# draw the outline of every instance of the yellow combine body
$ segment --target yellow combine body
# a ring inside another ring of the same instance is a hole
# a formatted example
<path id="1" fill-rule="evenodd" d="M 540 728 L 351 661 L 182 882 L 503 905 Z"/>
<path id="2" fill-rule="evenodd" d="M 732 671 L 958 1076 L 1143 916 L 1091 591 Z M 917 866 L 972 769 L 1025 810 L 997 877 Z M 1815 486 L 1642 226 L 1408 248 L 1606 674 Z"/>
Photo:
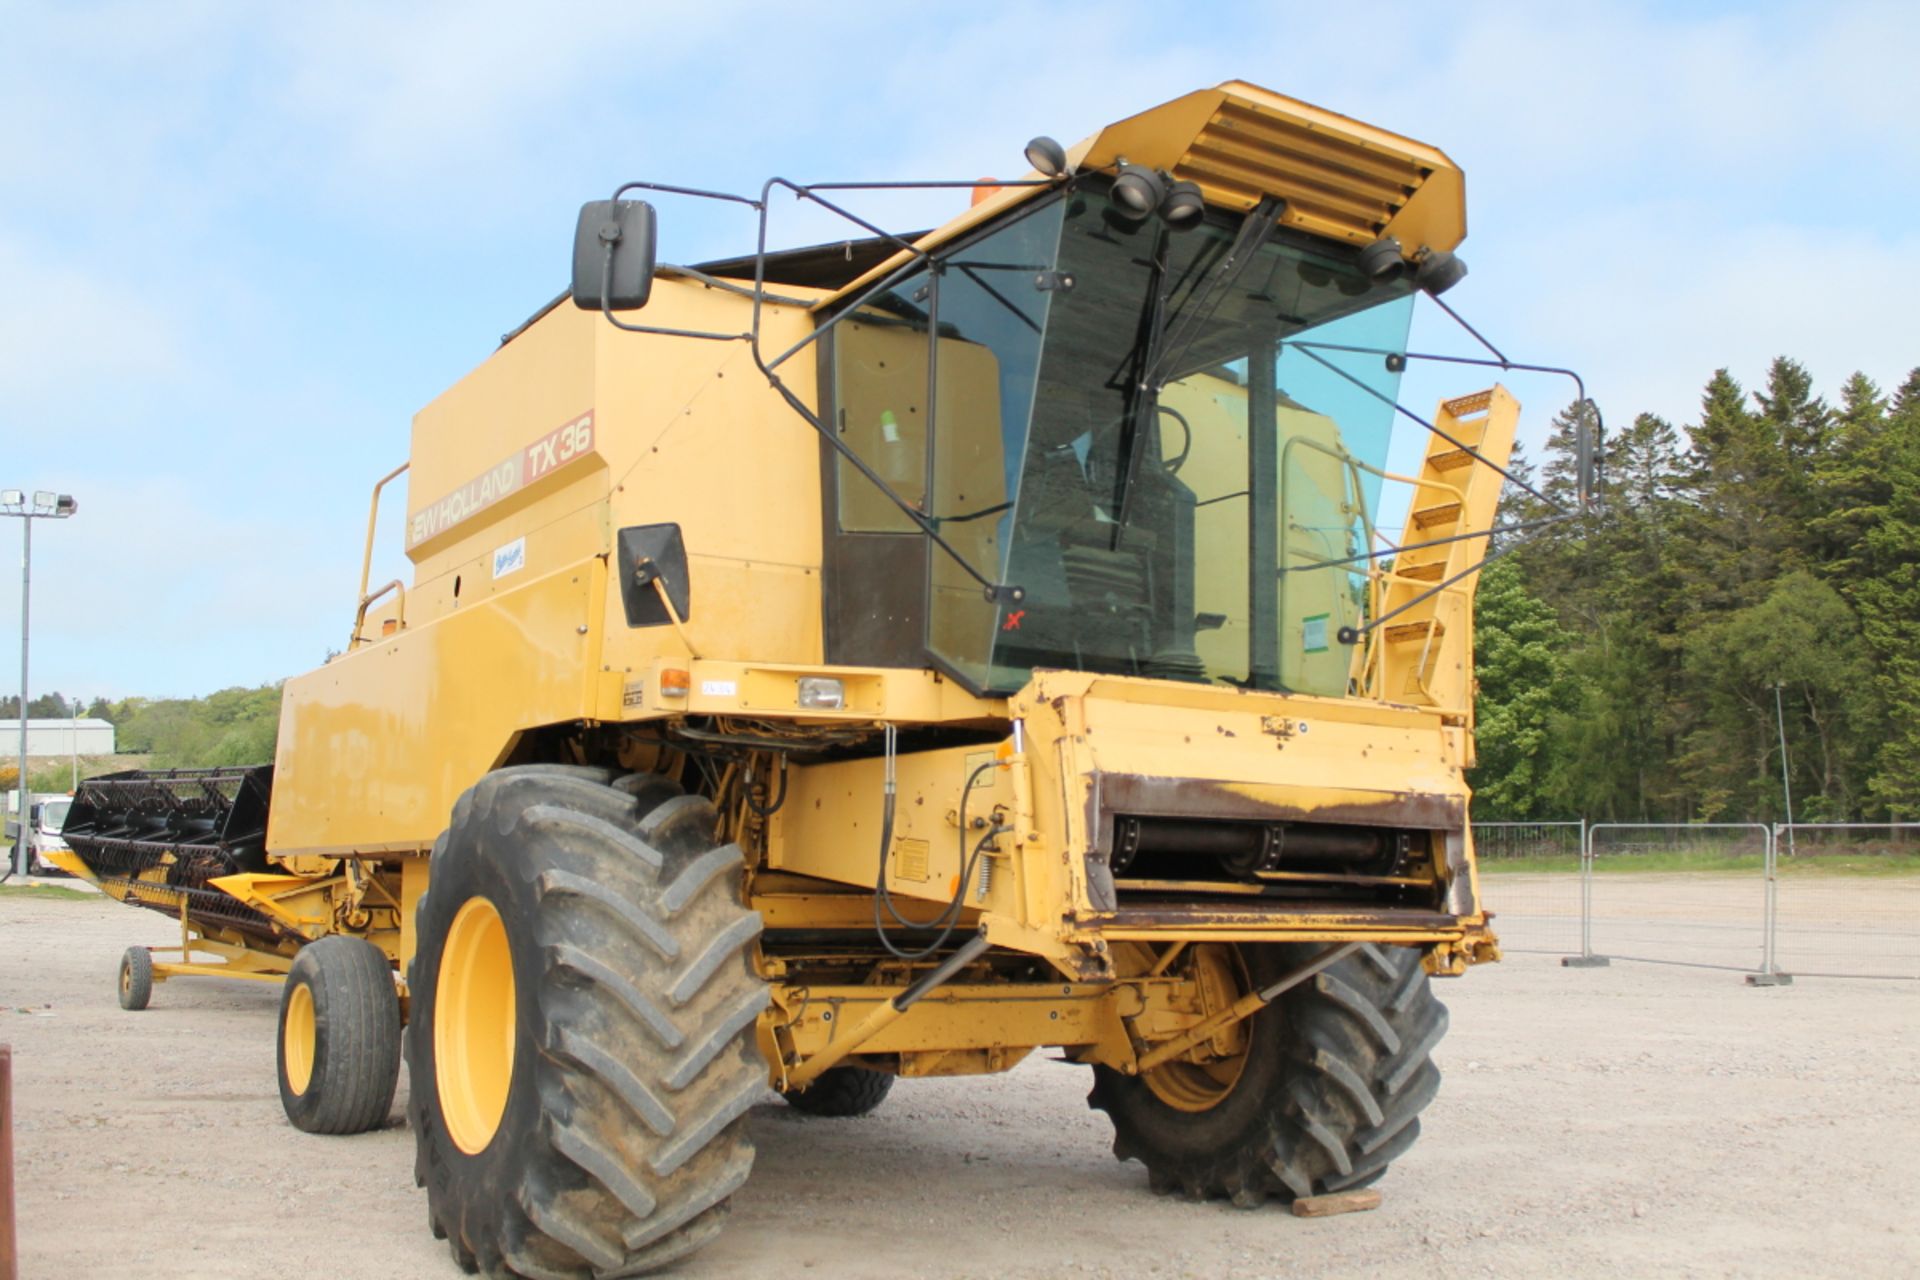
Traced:
<path id="1" fill-rule="evenodd" d="M 361 589 L 347 651 L 287 685 L 273 771 L 106 780 L 76 803 L 70 865 L 121 897 L 182 915 L 184 945 L 288 980 L 281 1032 L 281 1096 L 302 1129 L 354 1133 L 384 1120 L 408 1020 L 412 1116 L 431 1219 L 462 1263 L 517 1276 L 641 1274 L 704 1243 L 751 1161 L 741 1117 L 768 1085 L 817 1115 L 870 1110 L 894 1077 L 993 1073 L 1044 1047 L 1091 1067 L 1122 1157 L 1142 1160 L 1155 1187 L 1254 1205 L 1366 1184 L 1409 1144 L 1438 1077 L 1427 1056 L 1446 1023 L 1427 981 L 1498 955 L 1476 887 L 1464 770 L 1471 764 L 1472 594 L 1519 409 L 1502 388 L 1443 403 L 1419 474 L 1388 477 L 1385 453 L 1413 298 L 1451 283 L 1464 224 L 1462 175 L 1435 149 L 1238 82 L 1132 116 L 1066 152 L 1036 139 L 1036 172 L 912 243 L 885 236 L 683 270 L 652 263 L 651 208 L 621 201 L 588 206 L 571 290 L 416 417 L 407 465 L 409 581 Z M 1414 495 L 1390 561 L 1373 520 L 1385 478 Z M 246 787 L 271 788 L 262 835 L 240 817 Z M 131 962 L 124 989 L 184 969 Z"/>

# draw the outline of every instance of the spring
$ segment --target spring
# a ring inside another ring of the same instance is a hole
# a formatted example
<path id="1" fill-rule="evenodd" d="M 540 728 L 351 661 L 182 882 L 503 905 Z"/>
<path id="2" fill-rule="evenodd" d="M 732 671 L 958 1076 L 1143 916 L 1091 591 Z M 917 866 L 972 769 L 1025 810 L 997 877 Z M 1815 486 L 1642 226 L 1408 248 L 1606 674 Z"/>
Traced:
<path id="1" fill-rule="evenodd" d="M 980 864 L 977 879 L 976 901 L 984 901 L 991 888 L 995 857 L 984 852 L 980 858 Z"/>

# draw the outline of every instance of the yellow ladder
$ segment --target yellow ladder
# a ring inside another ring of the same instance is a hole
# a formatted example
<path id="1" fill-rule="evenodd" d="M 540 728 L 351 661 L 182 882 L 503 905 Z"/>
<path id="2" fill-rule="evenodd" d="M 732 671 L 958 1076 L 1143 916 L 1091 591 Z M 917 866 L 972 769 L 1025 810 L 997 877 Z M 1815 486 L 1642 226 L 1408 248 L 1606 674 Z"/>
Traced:
<path id="1" fill-rule="evenodd" d="M 1478 572 L 1465 572 L 1485 555 L 1504 477 L 1481 460 L 1504 468 L 1510 459 L 1520 406 L 1498 383 L 1490 389 L 1441 402 L 1434 424 L 1442 434 L 1431 434 L 1399 546 L 1413 548 L 1395 555 L 1390 570 L 1376 577 L 1373 617 L 1387 619 L 1369 635 L 1369 693 L 1384 700 L 1442 707 L 1471 715 L 1472 597 Z"/>

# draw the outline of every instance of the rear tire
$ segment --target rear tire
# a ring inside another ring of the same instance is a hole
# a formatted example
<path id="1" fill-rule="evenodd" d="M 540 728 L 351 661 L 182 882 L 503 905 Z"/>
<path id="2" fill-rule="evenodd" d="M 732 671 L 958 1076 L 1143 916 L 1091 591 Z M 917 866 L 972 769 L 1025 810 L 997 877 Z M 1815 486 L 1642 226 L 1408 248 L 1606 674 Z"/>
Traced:
<path id="1" fill-rule="evenodd" d="M 796 1110 L 818 1117 L 841 1118 L 863 1116 L 875 1110 L 889 1094 L 895 1079 L 892 1074 L 855 1065 L 844 1065 L 828 1069 L 808 1088 L 784 1094 L 785 1101 Z"/>
<path id="2" fill-rule="evenodd" d="M 418 946 L 410 974 L 413 1023 L 407 1040 L 418 1181 L 428 1189 L 429 1222 L 463 1268 L 493 1275 L 576 1278 L 637 1275 L 668 1265 L 712 1240 L 753 1162 L 744 1116 L 766 1091 L 767 1073 L 754 1028 L 770 994 L 750 963 L 761 920 L 740 902 L 741 850 L 716 843 L 714 807 L 655 777 L 615 779 L 603 770 L 532 765 L 490 773 L 461 798 L 432 858 L 430 885 L 416 912 Z"/>
<path id="3" fill-rule="evenodd" d="M 385 953 L 364 938 L 331 934 L 299 949 L 282 990 L 276 1072 L 284 1111 L 294 1127 L 309 1133 L 336 1135 L 357 1134 L 385 1126 L 397 1086 L 401 1041 L 401 1019 L 392 966 Z"/>
<path id="4" fill-rule="evenodd" d="M 146 947 L 131 947 L 124 953 L 119 969 L 117 982 L 120 1006 L 126 1011 L 140 1011 L 148 1007 L 152 991 L 153 975 L 151 955 Z"/>
<path id="5" fill-rule="evenodd" d="M 1447 1011 L 1433 995 L 1417 949 L 1369 945 L 1288 991 L 1248 1020 L 1245 1056 L 1229 1088 L 1205 1109 L 1171 1106 L 1146 1080 L 1097 1066 L 1089 1105 L 1108 1112 L 1115 1128 L 1114 1155 L 1146 1164 L 1152 1189 L 1197 1200 L 1224 1196 L 1243 1209 L 1257 1207 L 1271 1195 L 1288 1200 L 1367 1186 L 1412 1146 L 1419 1133 L 1419 1114 L 1436 1094 L 1440 1076 L 1430 1054 L 1447 1029 Z M 1315 957 L 1320 945 L 1245 946 L 1239 951 L 1256 989 Z"/>

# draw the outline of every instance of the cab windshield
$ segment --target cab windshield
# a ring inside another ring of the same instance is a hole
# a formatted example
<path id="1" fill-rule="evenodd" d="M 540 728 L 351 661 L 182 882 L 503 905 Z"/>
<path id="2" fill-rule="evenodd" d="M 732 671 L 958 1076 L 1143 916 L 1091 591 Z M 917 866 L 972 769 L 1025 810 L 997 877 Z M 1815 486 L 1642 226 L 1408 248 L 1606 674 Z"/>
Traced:
<path id="1" fill-rule="evenodd" d="M 1021 601 L 989 601 L 971 576 L 929 543 L 927 645 L 933 659 L 978 691 L 1015 692 L 1038 667 L 1157 677 L 1341 696 L 1350 690 L 1351 651 L 1336 635 L 1362 617 L 1365 579 L 1356 567 L 1310 568 L 1367 550 L 1400 375 L 1378 356 L 1298 347 L 1297 342 L 1403 351 L 1413 303 L 1408 283 L 1373 284 L 1353 264 L 1353 250 L 1281 230 L 1249 249 L 1246 220 L 1215 213 L 1187 230 L 1117 217 L 1101 183 L 1085 183 L 954 250 L 848 316 L 835 352 L 841 434 L 985 576 L 1023 589 Z M 874 487 L 843 466 L 839 483 L 841 528 L 901 532 L 907 524 Z"/>

